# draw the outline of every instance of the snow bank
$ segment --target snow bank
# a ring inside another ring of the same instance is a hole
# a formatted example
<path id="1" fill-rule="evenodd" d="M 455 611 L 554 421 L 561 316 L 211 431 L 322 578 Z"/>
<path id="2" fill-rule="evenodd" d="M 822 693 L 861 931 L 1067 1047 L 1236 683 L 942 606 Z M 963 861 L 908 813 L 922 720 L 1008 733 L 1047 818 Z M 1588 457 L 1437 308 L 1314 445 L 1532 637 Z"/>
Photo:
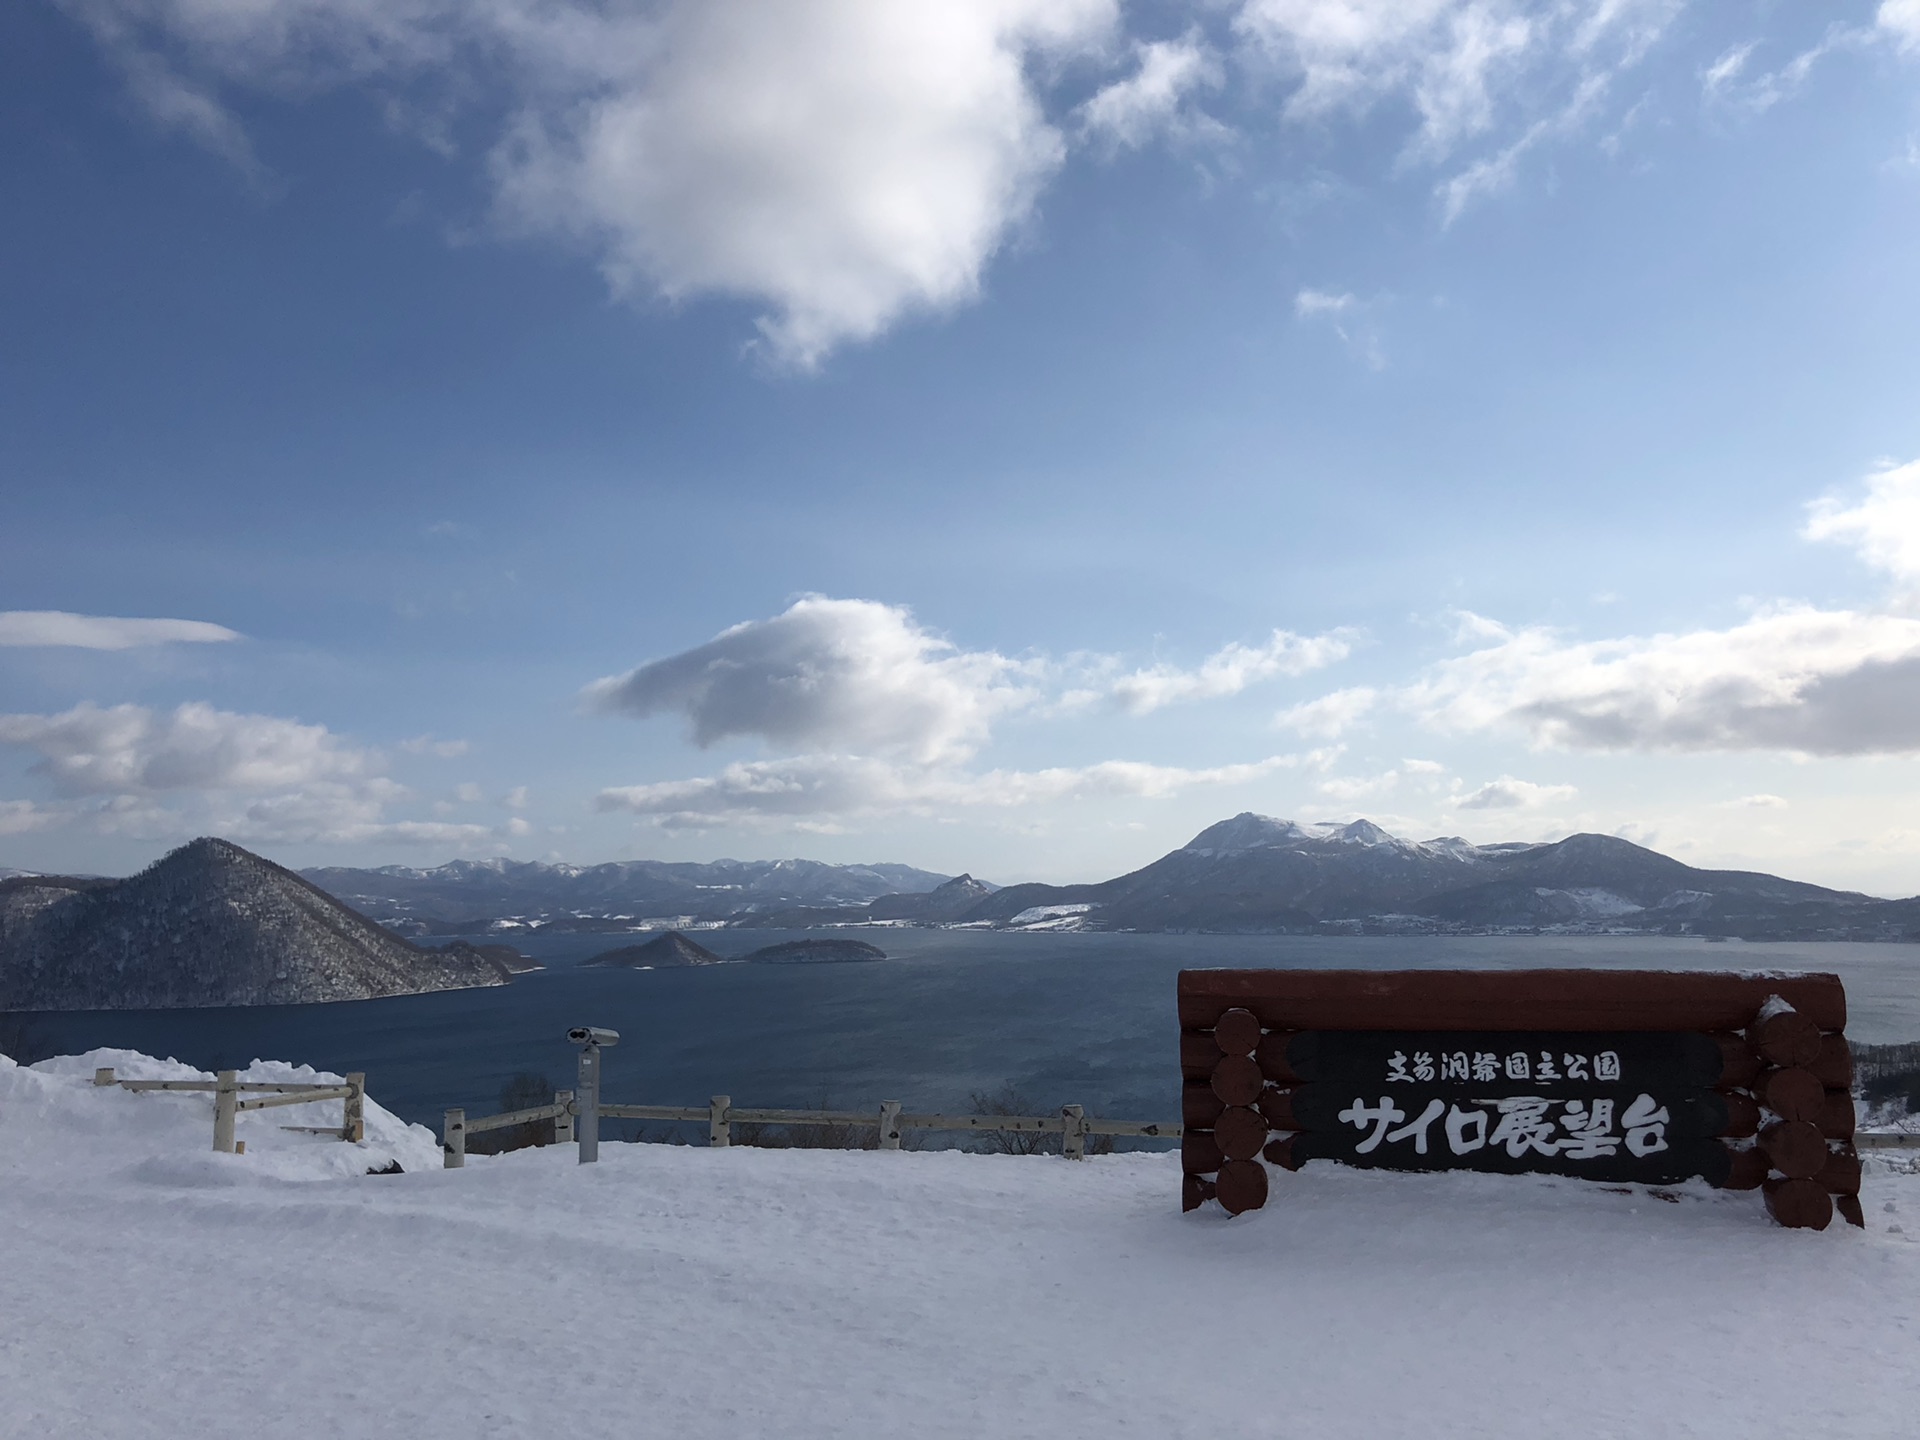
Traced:
<path id="1" fill-rule="evenodd" d="M 1177 1212 L 1178 1162 L 1168 1155 L 1060 1158 L 605 1145 L 594 1168 L 552 1148 L 416 1171 L 432 1140 L 369 1105 L 367 1147 L 245 1130 L 246 1156 L 213 1155 L 206 1100 L 91 1089 L 94 1065 L 189 1075 L 122 1052 L 101 1052 L 24 1071 L 0 1066 L 0 1227 L 7 1239 L 0 1435 L 265 1440 L 509 1437 L 886 1437 L 1312 1437 L 1316 1440 L 1815 1436 L 1890 1437 L 1919 1434 L 1920 1251 L 1901 1228 L 1920 1219 L 1920 1177 L 1873 1174 L 1865 1197 L 1871 1231 L 1787 1232 L 1768 1225 L 1757 1197 L 1690 1188 L 1658 1193 L 1546 1178 L 1393 1175 L 1318 1164 L 1277 1179 L 1269 1208 L 1240 1218 Z M 389 1152 L 411 1173 L 370 1178 L 361 1171 Z"/>
<path id="2" fill-rule="evenodd" d="M 214 1098 L 210 1093 L 135 1092 L 92 1085 L 95 1069 L 112 1066 L 119 1080 L 214 1080 L 216 1076 L 173 1060 L 158 1060 L 130 1050 L 102 1049 L 22 1067 L 0 1055 L 0 1174 L 17 1168 L 72 1177 L 131 1172 L 172 1183 L 220 1185 L 334 1179 L 361 1175 L 397 1161 L 405 1171 L 440 1168 L 440 1145 L 429 1129 L 405 1123 L 368 1097 L 365 1107 L 365 1141 L 358 1144 L 287 1130 L 287 1126 L 340 1126 L 343 1106 L 338 1099 L 240 1113 L 236 1118 L 236 1139 L 246 1144 L 244 1158 L 212 1151 Z M 241 1081 L 340 1084 L 345 1076 L 258 1058 L 237 1075 Z"/>

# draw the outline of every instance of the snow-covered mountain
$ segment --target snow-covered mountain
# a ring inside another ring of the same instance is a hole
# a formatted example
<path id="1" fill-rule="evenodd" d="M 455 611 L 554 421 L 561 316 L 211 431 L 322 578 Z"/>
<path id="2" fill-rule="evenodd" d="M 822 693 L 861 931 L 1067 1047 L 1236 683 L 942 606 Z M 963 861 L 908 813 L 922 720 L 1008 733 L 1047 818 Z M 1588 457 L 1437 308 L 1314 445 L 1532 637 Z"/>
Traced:
<path id="1" fill-rule="evenodd" d="M 490 921 L 508 917 L 531 921 L 616 929 L 641 918 L 668 917 L 690 922 L 731 920 L 799 907 L 856 908 L 887 894 L 926 894 L 950 877 L 899 864 L 835 865 L 801 859 L 745 862 L 727 859 L 706 864 L 651 861 L 615 862 L 586 866 L 490 859 L 454 861 L 428 870 L 391 866 L 374 869 L 328 868 L 303 871 L 304 878 L 378 921 L 420 933 L 485 929 Z M 621 923 L 611 928 L 591 924 L 601 920 Z"/>
<path id="2" fill-rule="evenodd" d="M 1407 931 L 1477 930 L 1557 926 L 1698 930 L 1708 933 L 1753 934 L 1855 932 L 1901 935 L 1920 925 L 1920 902 L 1885 901 L 1756 873 L 1701 870 L 1616 837 L 1583 833 L 1556 843 L 1474 844 L 1455 836 L 1410 841 L 1363 819 L 1344 824 L 1308 824 L 1245 813 L 1206 828 L 1186 845 L 1135 872 L 1092 885 L 1015 885 L 999 891 L 961 917 L 963 922 L 1012 925 L 1023 915 L 1085 905 L 1077 924 L 1088 929 L 1308 932 L 1361 928 Z"/>
<path id="3" fill-rule="evenodd" d="M 197 839 L 136 875 L 119 881 L 37 876 L 0 881 L 0 1010 L 145 1009 L 337 1001 L 506 983 L 506 969 L 470 947 L 428 952 L 394 936 L 292 873 L 223 839 Z"/>

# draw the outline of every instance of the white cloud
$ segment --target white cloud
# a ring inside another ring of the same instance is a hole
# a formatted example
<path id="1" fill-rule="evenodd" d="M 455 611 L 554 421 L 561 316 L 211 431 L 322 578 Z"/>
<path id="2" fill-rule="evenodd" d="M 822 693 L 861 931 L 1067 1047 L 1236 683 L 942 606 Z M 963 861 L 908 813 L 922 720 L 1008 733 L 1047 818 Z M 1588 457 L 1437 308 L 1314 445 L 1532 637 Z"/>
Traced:
<path id="1" fill-rule="evenodd" d="M 869 601 L 807 596 L 775 618 L 738 624 L 701 646 L 595 683 L 585 694 L 599 708 L 642 717 L 666 713 L 685 715 L 695 743 L 705 747 L 730 737 L 755 736 L 773 743 L 815 750 L 845 750 L 901 756 L 926 763 L 964 758 L 986 739 L 992 720 L 1038 698 L 1015 662 L 992 652 L 965 652 L 920 627 L 906 608 Z"/>
<path id="2" fill-rule="evenodd" d="M 1517 179 L 1521 160 L 1544 141 L 1576 133 L 1596 111 L 1607 93 L 1607 76 L 1594 74 L 1585 78 L 1562 110 L 1532 123 L 1515 139 L 1491 155 L 1479 159 L 1440 184 L 1435 191 L 1441 205 L 1443 227 L 1451 226 L 1474 201 L 1509 190 Z"/>
<path id="3" fill-rule="evenodd" d="M 1224 127 L 1182 107 L 1195 90 L 1221 85 L 1223 73 L 1219 58 L 1196 34 L 1181 39 L 1134 45 L 1138 66 L 1134 73 L 1101 89 L 1079 108 L 1083 132 L 1117 148 L 1138 148 L 1161 134 L 1188 135 L 1204 132 L 1224 134 Z"/>
<path id="4" fill-rule="evenodd" d="M 1743 797 L 1734 803 L 1743 808 L 1779 809 L 1789 808 L 1789 802 L 1782 797 L 1768 793 L 1760 793 Z"/>
<path id="5" fill-rule="evenodd" d="M 1920 50 L 1920 0 L 1883 0 L 1876 14 L 1876 25 L 1905 50 Z"/>
<path id="6" fill-rule="evenodd" d="M 1131 713 L 1144 714 L 1171 704 L 1233 696 L 1256 682 L 1280 676 L 1297 676 L 1338 662 L 1350 655 L 1359 632 L 1344 627 L 1313 636 L 1303 636 L 1277 628 L 1263 646 L 1252 647 L 1232 642 L 1204 660 L 1196 669 L 1185 669 L 1163 665 L 1137 670 L 1111 683 L 1109 692 L 1117 704 Z"/>
<path id="7" fill-rule="evenodd" d="M 38 754 L 28 773 L 42 777 L 66 803 L 51 808 L 6 801 L 0 815 L 17 829 L 77 822 L 103 834 L 164 841 L 213 832 L 244 842 L 322 842 L 481 843 L 496 834 L 486 827 L 391 819 L 387 811 L 411 793 L 383 774 L 377 753 L 348 743 L 325 727 L 274 716 L 223 711 L 203 703 L 187 703 L 165 712 L 129 704 L 107 707 L 84 703 L 58 715 L 0 714 L 0 742 Z"/>
<path id="8" fill-rule="evenodd" d="M 1295 313 L 1302 317 L 1341 314 L 1354 307 L 1357 302 L 1353 294 L 1345 292 L 1336 293 L 1308 288 L 1303 288 L 1295 295 Z"/>
<path id="9" fill-rule="evenodd" d="M 484 792 L 478 784 L 473 782 L 464 782 L 455 787 L 455 798 L 462 803 L 469 804 L 479 803 L 484 797 Z"/>
<path id="10" fill-rule="evenodd" d="M 1422 759 L 1403 759 L 1401 767 L 1407 774 L 1426 775 L 1438 775 L 1446 773 L 1447 766 L 1440 762 Z"/>
<path id="11" fill-rule="evenodd" d="M 1709 105 L 1758 115 L 1798 93 L 1816 65 L 1828 55 L 1844 48 L 1856 48 L 1873 40 L 1872 32 L 1839 24 L 1830 25 L 1822 40 L 1775 70 L 1750 74 L 1750 62 L 1759 45 L 1755 40 L 1734 46 L 1701 72 L 1702 96 Z"/>
<path id="12" fill-rule="evenodd" d="M 837 755 L 806 755 L 777 760 L 732 764 L 713 776 L 602 790 L 595 800 L 599 810 L 630 812 L 681 827 L 713 826 L 739 822 L 786 822 L 807 817 L 941 812 L 959 808 L 1012 808 L 1094 798 L 1167 798 L 1191 787 L 1243 785 L 1279 770 L 1310 763 L 1307 757 L 1275 756 L 1253 763 L 1196 769 L 1120 761 L 1028 771 L 1000 770 L 978 773 L 920 767 L 868 757 Z"/>
<path id="13" fill-rule="evenodd" d="M 238 632 L 210 622 L 173 619 L 152 619 L 94 616 L 58 611 L 0 611 L 0 646 L 23 647 L 65 647 L 112 650 L 171 643 L 214 643 L 242 639 Z"/>
<path id="14" fill-rule="evenodd" d="M 1514 730 L 1540 745 L 1602 750 L 1724 751 L 1769 750 L 1816 755 L 1920 752 L 1920 620 L 1894 615 L 1782 606 L 1726 629 L 1570 643 L 1548 629 L 1496 630 L 1496 643 L 1441 663 L 1399 695 L 1402 702 L 1436 727 L 1451 731 Z"/>
<path id="15" fill-rule="evenodd" d="M 1455 801 L 1457 808 L 1470 810 L 1513 809 L 1534 809 L 1573 799 L 1578 795 L 1577 787 L 1569 785 L 1542 785 L 1503 775 Z"/>
<path id="16" fill-rule="evenodd" d="M 66 817 L 59 812 L 40 807 L 27 800 L 0 800 L 0 836 L 18 835 L 57 824 Z"/>
<path id="17" fill-rule="evenodd" d="M 1108 49 L 1117 19 L 1116 0 L 681 0 L 615 6 L 564 0 L 66 0 L 132 73 L 162 77 L 139 89 L 162 120 L 241 162 L 244 136 L 212 96 L 219 82 L 300 97 L 328 85 L 359 84 L 390 92 L 389 114 L 405 115 L 421 89 L 433 98 L 423 139 L 446 146 L 444 110 L 461 97 L 487 97 L 474 113 L 506 113 L 486 161 L 502 231 L 574 244 L 593 256 L 617 294 L 643 296 L 734 295 L 771 308 L 759 323 L 768 347 L 782 361 L 808 367 L 837 344 L 873 337 L 909 313 L 947 309 L 976 295 L 983 268 L 1065 156 L 1065 139 L 1047 119 L 1036 87 L 1049 62 Z"/>
<path id="18" fill-rule="evenodd" d="M 1511 185 L 1523 157 L 1547 140 L 1572 136 L 1597 114 L 1613 78 L 1641 61 L 1680 8 L 1680 0 L 1568 0 L 1552 5 L 1529 5 L 1517 0 L 1246 0 L 1234 22 L 1249 57 L 1262 60 L 1292 84 L 1284 114 L 1297 123 L 1319 122 L 1337 114 L 1363 116 L 1392 102 L 1411 109 L 1418 123 L 1402 154 L 1402 165 L 1440 165 L 1474 144 L 1493 139 L 1496 147 L 1441 184 L 1438 193 L 1446 224 L 1475 199 Z"/>
<path id="19" fill-rule="evenodd" d="M 1536 91 L 1555 66 L 1572 65 L 1581 77 L 1601 67 L 1635 64 L 1663 30 L 1678 5 L 1671 0 L 1590 0 L 1536 7 L 1513 0 L 1247 0 L 1234 24 L 1249 43 L 1296 81 L 1286 109 L 1295 119 L 1311 119 L 1342 111 L 1364 113 L 1389 98 L 1404 100 L 1419 116 L 1419 129 L 1409 149 L 1416 158 L 1441 159 L 1471 139 L 1495 129 L 1502 103 L 1513 103 L 1519 91 Z"/>
<path id="20" fill-rule="evenodd" d="M 1906 585 L 1920 584 L 1920 460 L 1885 468 L 1868 477 L 1865 496 L 1849 506 L 1831 495 L 1812 503 L 1803 535 L 1812 540 L 1835 540 L 1852 545 L 1864 561 Z"/>
<path id="21" fill-rule="evenodd" d="M 1336 738 L 1374 708 L 1379 698 L 1378 692 L 1370 687 L 1350 687 L 1282 710 L 1275 717 L 1276 725 L 1304 735 L 1322 738 Z"/>
<path id="22" fill-rule="evenodd" d="M 185 703 L 168 714 L 129 704 L 106 708 L 84 703 L 57 715 L 0 714 L 0 743 L 30 748 L 42 757 L 32 768 L 65 795 L 148 795 L 177 790 L 269 790 L 367 774 L 370 769 L 368 753 L 344 745 L 324 727 L 271 716 L 220 711 L 204 703 Z"/>
<path id="23" fill-rule="evenodd" d="M 1321 794 L 1338 801 L 1350 803 L 1358 800 L 1385 797 L 1397 788 L 1400 776 L 1396 770 L 1389 770 L 1377 775 L 1361 777 L 1333 777 L 1319 783 L 1317 788 Z"/>
<path id="24" fill-rule="evenodd" d="M 521 785 L 512 788 L 502 797 L 501 804 L 510 809 L 524 809 L 530 804 L 529 787 L 525 785 Z"/>

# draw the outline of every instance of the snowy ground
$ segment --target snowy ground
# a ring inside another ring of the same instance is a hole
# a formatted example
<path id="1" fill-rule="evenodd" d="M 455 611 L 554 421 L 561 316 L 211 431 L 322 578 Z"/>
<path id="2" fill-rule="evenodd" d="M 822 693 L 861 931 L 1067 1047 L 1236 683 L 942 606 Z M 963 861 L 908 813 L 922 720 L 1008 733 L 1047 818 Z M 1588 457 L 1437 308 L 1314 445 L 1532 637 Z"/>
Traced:
<path id="1" fill-rule="evenodd" d="M 1684 1189 L 1674 1201 L 1565 1181 L 1468 1175 L 1399 1177 L 1319 1165 L 1277 1179 L 1270 1208 L 1241 1218 L 1179 1214 L 1173 1157 L 1029 1158 L 604 1145 L 598 1167 L 577 1167 L 569 1150 L 528 1151 L 441 1171 L 434 1137 L 369 1104 L 369 1141 L 356 1147 L 279 1132 L 280 1123 L 337 1123 L 337 1104 L 241 1116 L 242 1157 L 211 1152 L 211 1099 L 92 1089 L 96 1064 L 151 1078 L 196 1073 L 118 1051 L 16 1069 L 0 1057 L 0 1435 L 170 1440 L 491 1437 L 1200 1437 L 1310 1437 L 1321 1440 L 1547 1437 L 1913 1437 L 1920 1422 L 1920 1176 L 1872 1174 L 1865 1195 L 1870 1231 L 1787 1232 L 1768 1225 L 1757 1196 Z M 283 1066 L 259 1066 L 255 1078 L 310 1076 Z M 392 1157 L 412 1174 L 368 1177 Z"/>

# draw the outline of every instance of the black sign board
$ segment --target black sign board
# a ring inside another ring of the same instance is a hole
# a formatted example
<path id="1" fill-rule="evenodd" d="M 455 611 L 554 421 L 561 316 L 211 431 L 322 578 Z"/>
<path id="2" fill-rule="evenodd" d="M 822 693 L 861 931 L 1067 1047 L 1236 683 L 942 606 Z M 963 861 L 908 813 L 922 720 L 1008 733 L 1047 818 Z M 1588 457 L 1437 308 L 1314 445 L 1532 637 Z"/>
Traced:
<path id="1" fill-rule="evenodd" d="M 1671 1183 L 1698 1176 L 1719 1184 L 1729 1171 L 1728 1150 L 1715 1139 L 1729 1123 L 1726 1103 L 1711 1090 L 1723 1067 L 1720 1049 L 1709 1037 L 1692 1033 L 1509 1031 L 1317 1031 L 1292 1035 L 1286 1050 L 1286 1066 L 1304 1082 L 1289 1094 L 1299 1132 L 1292 1141 L 1294 1160 L 1329 1159 L 1360 1167 L 1423 1171 L 1458 1169 L 1507 1173 L 1540 1172 L 1617 1182 Z"/>

